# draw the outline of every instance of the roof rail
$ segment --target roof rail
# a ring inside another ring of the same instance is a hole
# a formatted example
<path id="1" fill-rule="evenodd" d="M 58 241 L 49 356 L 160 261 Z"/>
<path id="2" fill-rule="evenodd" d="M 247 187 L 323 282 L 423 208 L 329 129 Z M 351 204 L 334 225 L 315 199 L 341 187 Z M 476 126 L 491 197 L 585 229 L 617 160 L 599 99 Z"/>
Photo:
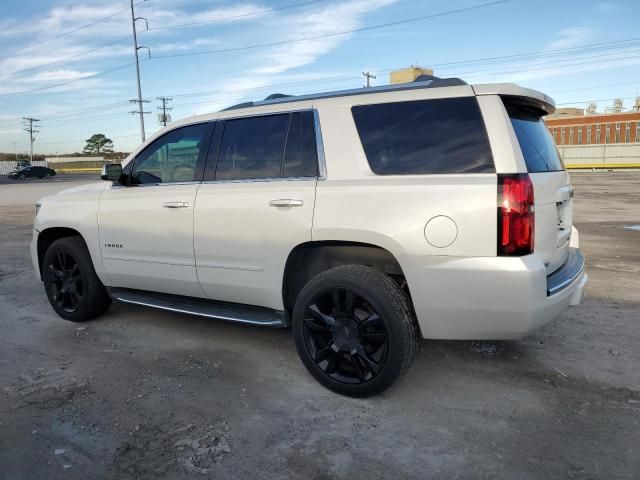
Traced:
<path id="1" fill-rule="evenodd" d="M 443 87 L 464 85 L 468 85 L 468 83 L 459 78 L 454 77 L 450 78 L 442 78 L 431 75 L 424 74 L 419 76 L 413 81 L 416 82 L 432 81 L 428 88 L 434 88 Z"/>
<path id="2" fill-rule="evenodd" d="M 327 92 L 296 96 L 276 93 L 268 96 L 265 100 L 253 102 L 245 102 L 225 108 L 220 111 L 225 111 L 253 107 L 276 104 L 319 99 L 323 99 L 347 96 L 360 95 L 427 88 L 436 88 L 469 85 L 459 78 L 441 78 L 430 75 L 421 75 L 412 82 L 408 83 L 387 85 L 375 87 L 370 87 Z"/>

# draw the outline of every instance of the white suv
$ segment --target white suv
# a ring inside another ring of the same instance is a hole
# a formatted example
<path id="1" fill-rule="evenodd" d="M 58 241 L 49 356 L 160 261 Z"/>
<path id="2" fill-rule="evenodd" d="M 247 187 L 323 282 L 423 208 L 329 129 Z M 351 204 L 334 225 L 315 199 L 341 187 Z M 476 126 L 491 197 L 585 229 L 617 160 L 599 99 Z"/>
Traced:
<path id="1" fill-rule="evenodd" d="M 273 95 L 264 101 L 239 105 L 214 114 L 188 118 L 164 128 L 129 156 L 123 165 L 105 165 L 102 182 L 74 188 L 40 201 L 30 251 L 54 311 L 67 320 L 80 321 L 105 313 L 112 299 L 219 319 L 268 326 L 291 326 L 299 354 L 310 373 L 327 388 L 351 396 L 367 396 L 383 390 L 410 366 L 420 339 L 519 339 L 582 300 L 587 277 L 572 221 L 573 188 L 541 117 L 555 110 L 553 100 L 541 93 L 509 84 L 469 85 L 460 80 L 431 77 L 409 84 L 300 96 Z"/>

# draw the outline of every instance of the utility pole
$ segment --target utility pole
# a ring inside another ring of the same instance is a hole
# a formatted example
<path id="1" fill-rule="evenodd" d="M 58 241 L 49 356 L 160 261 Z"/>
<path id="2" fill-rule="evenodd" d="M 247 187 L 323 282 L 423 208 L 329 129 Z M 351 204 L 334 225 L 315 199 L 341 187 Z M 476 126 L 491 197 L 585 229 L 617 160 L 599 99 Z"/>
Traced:
<path id="1" fill-rule="evenodd" d="M 23 130 L 27 131 L 29 133 L 30 145 L 30 162 L 33 163 L 33 144 L 35 140 L 35 134 L 39 133 L 39 130 L 34 130 L 34 123 L 41 120 L 29 117 L 22 117 L 25 122 Z"/>
<path id="2" fill-rule="evenodd" d="M 362 74 L 366 79 L 366 88 L 369 88 L 370 86 L 370 80 L 371 78 L 376 79 L 376 76 L 367 71 L 368 72 L 363 72 Z"/>
<path id="3" fill-rule="evenodd" d="M 148 31 L 148 21 L 144 17 L 135 17 L 134 4 L 133 0 L 130 0 L 131 15 L 134 44 L 134 49 L 137 80 L 137 88 L 138 96 L 137 100 L 129 100 L 133 103 L 138 103 L 138 110 L 142 142 L 145 142 L 145 137 L 144 114 L 149 112 L 143 112 L 143 103 L 141 87 L 139 61 L 138 53 L 139 49 L 144 48 L 148 50 L 150 57 L 150 51 L 148 47 L 142 46 L 138 46 L 137 38 L 136 21 L 139 20 L 144 20 L 146 24 L 146 28 Z"/>
<path id="4" fill-rule="evenodd" d="M 17 147 L 16 146 L 17 142 L 13 142 L 15 158 L 16 162 L 18 161 Z"/>
<path id="5" fill-rule="evenodd" d="M 166 126 L 167 122 L 171 121 L 170 115 L 166 112 L 172 110 L 172 107 L 167 107 L 167 102 L 171 102 L 172 98 L 164 97 L 161 96 L 156 98 L 162 102 L 162 106 L 158 106 L 157 109 L 163 111 L 159 116 L 159 122 Z"/>

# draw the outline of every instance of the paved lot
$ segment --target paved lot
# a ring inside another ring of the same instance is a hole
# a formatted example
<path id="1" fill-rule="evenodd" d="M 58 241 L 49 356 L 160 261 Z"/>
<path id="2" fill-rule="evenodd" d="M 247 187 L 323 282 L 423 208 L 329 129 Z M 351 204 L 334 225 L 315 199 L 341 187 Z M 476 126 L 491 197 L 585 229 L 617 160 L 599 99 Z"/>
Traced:
<path id="1" fill-rule="evenodd" d="M 0 185 L 0 479 L 110 478 L 305 478 L 616 479 L 640 477 L 640 232 L 623 229 L 623 225 L 640 225 L 640 173 L 573 174 L 576 191 L 576 219 L 591 278 L 586 301 L 522 342 L 425 342 L 410 373 L 382 396 L 365 400 L 346 399 L 328 392 L 313 381 L 298 360 L 289 332 L 242 326 L 114 304 L 106 316 L 80 326 L 55 317 L 31 268 L 28 250 L 34 201 L 45 193 L 75 184 L 47 182 Z"/>

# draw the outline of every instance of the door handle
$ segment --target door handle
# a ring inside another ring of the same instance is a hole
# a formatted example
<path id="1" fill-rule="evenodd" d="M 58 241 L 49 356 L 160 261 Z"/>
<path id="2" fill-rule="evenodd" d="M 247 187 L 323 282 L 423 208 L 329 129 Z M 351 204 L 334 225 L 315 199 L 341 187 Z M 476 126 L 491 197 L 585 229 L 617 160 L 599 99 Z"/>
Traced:
<path id="1" fill-rule="evenodd" d="M 270 200 L 269 205 L 273 207 L 298 207 L 303 205 L 303 201 L 302 200 L 292 199 L 276 199 L 271 201 Z"/>
<path id="2" fill-rule="evenodd" d="M 172 201 L 170 202 L 165 202 L 163 203 L 163 207 L 168 208 L 185 208 L 189 207 L 189 202 L 183 201 Z"/>

